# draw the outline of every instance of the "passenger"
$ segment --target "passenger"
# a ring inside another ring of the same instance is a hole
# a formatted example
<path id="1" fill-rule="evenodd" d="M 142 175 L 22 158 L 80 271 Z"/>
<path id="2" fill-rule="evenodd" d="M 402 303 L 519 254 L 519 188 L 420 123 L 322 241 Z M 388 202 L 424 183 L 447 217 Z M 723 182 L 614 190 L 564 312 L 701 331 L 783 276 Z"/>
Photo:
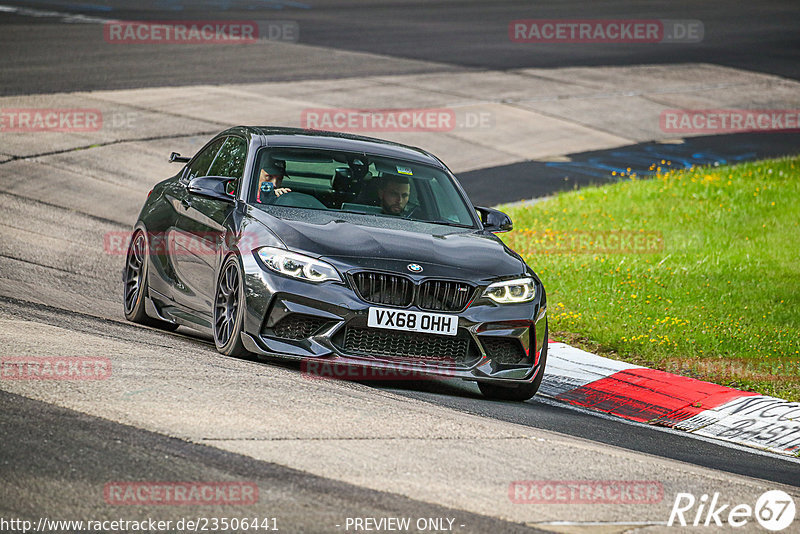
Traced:
<path id="1" fill-rule="evenodd" d="M 272 204 L 279 196 L 292 191 L 288 188 L 280 188 L 285 175 L 285 161 L 273 160 L 270 158 L 263 163 L 260 171 L 256 202 L 261 203 Z"/>
<path id="2" fill-rule="evenodd" d="M 382 177 L 377 193 L 380 201 L 383 213 L 391 215 L 402 215 L 409 201 L 410 195 L 410 183 L 407 177 L 399 175 L 389 174 Z"/>

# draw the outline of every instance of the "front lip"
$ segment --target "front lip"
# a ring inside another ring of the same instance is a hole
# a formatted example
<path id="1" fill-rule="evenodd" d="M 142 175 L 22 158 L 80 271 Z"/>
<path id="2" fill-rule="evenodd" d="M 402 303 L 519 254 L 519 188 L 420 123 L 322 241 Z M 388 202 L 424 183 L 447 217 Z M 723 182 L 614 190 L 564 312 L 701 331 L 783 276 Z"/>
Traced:
<path id="1" fill-rule="evenodd" d="M 530 382 L 534 380 L 542 370 L 541 364 L 523 369 L 502 371 L 498 372 L 492 369 L 492 361 L 485 357 L 480 362 L 469 369 L 438 367 L 423 363 L 418 363 L 414 360 L 396 361 L 390 361 L 375 359 L 360 358 L 356 356 L 334 353 L 324 356 L 308 356 L 272 351 L 265 347 L 258 337 L 245 332 L 242 336 L 244 344 L 248 351 L 252 352 L 260 357 L 281 359 L 302 362 L 317 362 L 321 366 L 345 366 L 386 371 L 385 376 L 379 379 L 362 378 L 360 380 L 393 381 L 392 373 L 401 375 L 412 373 L 417 376 L 441 379 L 451 378 L 472 381 L 499 383 L 509 383 Z"/>

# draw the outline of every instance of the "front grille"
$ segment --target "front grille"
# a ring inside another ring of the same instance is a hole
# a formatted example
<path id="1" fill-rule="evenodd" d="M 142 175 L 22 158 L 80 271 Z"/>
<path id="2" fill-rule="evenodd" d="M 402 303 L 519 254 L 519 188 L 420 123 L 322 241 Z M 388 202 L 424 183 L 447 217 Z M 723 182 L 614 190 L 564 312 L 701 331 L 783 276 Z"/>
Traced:
<path id="1" fill-rule="evenodd" d="M 414 303 L 421 309 L 432 311 L 457 312 L 463 310 L 469 302 L 474 290 L 472 286 L 463 282 L 444 280 L 430 280 L 422 283 L 414 294 L 415 284 L 406 276 L 377 272 L 360 272 L 353 275 L 353 279 L 357 293 L 361 299 L 369 303 L 402 307 L 406 307 Z"/>
<path id="2" fill-rule="evenodd" d="M 522 363 L 527 356 L 519 340 L 515 338 L 482 336 L 480 339 L 487 356 L 497 363 L 504 364 L 515 364 Z"/>
<path id="3" fill-rule="evenodd" d="M 456 337 L 428 334 L 383 330 L 376 330 L 367 328 L 349 327 L 345 330 L 343 351 L 355 355 L 422 360 L 448 365 L 459 365 L 478 356 L 469 338 Z"/>
<path id="4" fill-rule="evenodd" d="M 422 283 L 419 289 L 417 299 L 418 308 L 434 311 L 460 311 L 468 304 L 472 291 L 472 287 L 466 283 L 453 281 L 432 280 Z"/>
<path id="5" fill-rule="evenodd" d="M 377 304 L 406 307 L 411 304 L 413 297 L 413 284 L 408 278 L 401 276 L 386 273 L 370 272 L 361 272 L 353 275 L 356 289 L 360 297 L 367 302 Z"/>
<path id="6" fill-rule="evenodd" d="M 295 340 L 304 339 L 310 337 L 323 327 L 329 320 L 311 315 L 293 313 L 280 320 L 272 329 L 275 336 L 281 338 Z"/>

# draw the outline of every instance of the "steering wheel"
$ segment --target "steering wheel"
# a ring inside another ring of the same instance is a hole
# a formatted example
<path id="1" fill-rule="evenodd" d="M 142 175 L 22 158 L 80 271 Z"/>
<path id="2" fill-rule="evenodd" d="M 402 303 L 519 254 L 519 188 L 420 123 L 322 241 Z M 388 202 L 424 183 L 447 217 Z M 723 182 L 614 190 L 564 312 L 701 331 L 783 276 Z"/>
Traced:
<path id="1" fill-rule="evenodd" d="M 402 215 L 403 218 L 409 219 L 420 209 L 420 205 L 418 204 L 412 207 L 412 208 Z"/>

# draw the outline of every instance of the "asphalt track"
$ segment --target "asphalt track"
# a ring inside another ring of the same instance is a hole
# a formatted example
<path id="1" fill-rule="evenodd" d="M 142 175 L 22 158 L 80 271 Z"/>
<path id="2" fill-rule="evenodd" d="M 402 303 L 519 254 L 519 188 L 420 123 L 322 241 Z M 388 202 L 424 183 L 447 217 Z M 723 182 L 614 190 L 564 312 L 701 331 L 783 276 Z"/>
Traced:
<path id="1" fill-rule="evenodd" d="M 728 9 L 726 3 L 620 3 L 603 6 L 588 2 L 532 6 L 531 2 L 427 2 L 411 7 L 398 2 L 369 2 L 270 2 L 259 17 L 297 20 L 301 26 L 301 47 L 266 57 L 258 45 L 230 50 L 174 46 L 153 61 L 153 48 L 126 47 L 110 53 L 94 24 L 65 24 L 62 17 L 0 13 L 0 95 L 258 81 L 324 79 L 365 75 L 536 67 L 709 62 L 796 78 L 800 77 L 799 22 L 793 2 L 774 2 Z M 150 404 L 130 405 L 130 415 L 115 407 L 113 394 L 106 397 L 109 412 L 104 412 L 102 397 L 88 390 L 84 401 L 71 390 L 42 392 L 32 389 L 24 396 L 0 391 L 3 448 L 0 454 L 0 514 L 36 518 L 45 511 L 53 517 L 112 517 L 120 510 L 106 507 L 98 490 L 108 480 L 223 480 L 247 478 L 263 489 L 258 515 L 277 511 L 292 531 L 329 532 L 346 516 L 457 517 L 465 532 L 529 531 L 521 522 L 496 520 L 502 512 L 471 513 L 404 496 L 401 472 L 395 493 L 375 489 L 376 484 L 358 484 L 295 470 L 255 454 L 236 454 L 245 445 L 201 444 L 174 419 L 157 420 L 158 433 L 127 421 L 146 416 Z M 59 224 L 90 236 L 124 224 L 82 212 L 84 205 L 69 210 L 4 191 L 3 235 L 0 244 L 0 273 L 20 286 L 0 297 L 0 314 L 9 330 L 3 339 L 10 351 L 49 352 L 45 334 L 22 338 L 12 332 L 63 332 L 63 345 L 97 342 L 96 351 L 126 348 L 122 365 L 142 365 L 137 379 L 144 383 L 155 373 L 189 374 L 196 368 L 215 378 L 220 368 L 232 365 L 280 380 L 285 372 L 298 381 L 296 367 L 252 362 L 227 362 L 206 343 L 182 330 L 173 335 L 124 323 L 114 305 L 118 291 L 118 258 L 97 258 L 77 246 L 61 262 L 39 258 L 27 249 L 20 221 L 29 217 L 41 224 L 40 247 L 58 253 Z M 760 489 L 777 483 L 800 488 L 800 463 L 769 455 L 698 440 L 667 431 L 602 418 L 539 399 L 520 405 L 483 400 L 471 384 L 417 382 L 365 387 L 383 401 L 384 396 L 425 404 L 453 419 L 459 413 L 485 421 L 518 425 L 534 435 L 555 433 L 609 452 L 621 462 L 610 466 L 610 475 L 628 476 L 622 464 L 675 461 L 686 477 L 697 469 L 723 485 L 743 475 Z M 527 48 L 507 41 L 507 22 L 513 18 L 662 18 L 703 20 L 707 37 L 702 44 L 635 46 L 622 45 Z M 644 144 L 613 150 L 572 154 L 569 163 L 527 162 L 461 174 L 461 178 L 480 204 L 510 201 L 607 179 L 590 168 L 599 159 L 610 165 L 650 151 Z M 180 2 L 114 2 L 114 6 L 53 2 L 2 3 L 44 10 L 118 18 L 149 19 L 210 17 L 253 18 L 255 2 L 212 3 L 195 3 L 191 10 Z M 799 138 L 791 134 L 695 138 L 686 144 L 687 161 L 702 163 L 695 153 L 713 154 L 723 161 L 797 152 Z M 574 464 L 555 449 L 540 472 L 597 473 L 596 466 Z M 323 48 L 391 56 L 386 62 L 334 59 Z M 504 176 L 517 185 L 511 198 L 485 189 L 486 178 Z M 218 401 L 234 407 L 237 393 L 259 395 L 252 385 L 237 384 Z M 137 513 L 175 517 L 183 510 L 141 509 Z M 343 401 L 315 394 L 322 412 Z M 25 283 L 47 288 L 26 300 Z M 214 433 L 214 425 L 198 420 L 202 436 Z M 232 510 L 187 509 L 207 516 Z M 520 478 L 531 478 L 537 471 L 525 465 Z M 141 200 L 133 198 L 118 201 L 127 209 Z M 292 405 L 292 398 L 272 401 L 286 409 Z M 152 401 L 164 409 L 167 392 Z M 353 401 L 368 402 L 346 389 Z M 143 354 L 141 363 L 134 361 L 137 349 Z M 56 404 L 74 402 L 76 410 Z M 491 458 L 479 456 L 490 470 Z"/>
<path id="2" fill-rule="evenodd" d="M 379 517 L 383 516 L 453 518 L 460 532 L 508 532 L 533 533 L 545 531 L 488 517 L 417 501 L 392 494 L 373 491 L 205 446 L 190 445 L 184 441 L 122 425 L 0 391 L 0 422 L 4 435 L 0 515 L 38 519 L 45 508 L 51 519 L 86 517 L 101 521 L 119 519 L 119 513 L 107 506 L 98 481 L 110 480 L 106 476 L 128 470 L 147 480 L 209 480 L 248 480 L 260 487 L 258 505 L 247 509 L 246 517 L 275 518 L 278 530 L 293 532 L 329 532 L 340 530 L 347 517 Z M 146 507 L 137 511 L 138 516 L 177 522 L 183 517 L 242 517 L 234 505 L 211 507 L 188 506 L 182 509 Z M 38 480 L 35 494 L 31 494 L 31 480 Z"/>
<path id="3" fill-rule="evenodd" d="M 63 24 L 58 16 L 22 16 L 0 12 L 0 49 L 1 95 L 66 91 L 293 80 L 474 69 L 504 70 L 513 68 L 692 63 L 711 63 L 800 79 L 800 22 L 795 1 L 768 0 L 752 3 L 718 0 L 699 2 L 687 0 L 662 2 L 640 1 L 593 2 L 584 0 L 541 2 L 518 1 L 442 0 L 425 2 L 365 1 L 212 1 L 186 2 L 178 0 L 93 2 L 89 1 L 35 1 L 22 2 L 2 1 L 0 5 L 19 6 L 45 11 L 132 20 L 198 19 L 261 20 L 288 20 L 297 22 L 300 30 L 298 43 L 322 49 L 379 54 L 396 59 L 392 62 L 370 60 L 348 61 L 312 49 L 272 52 L 266 45 L 218 47 L 199 45 L 171 45 L 104 46 L 101 26 L 77 23 Z M 508 22 L 518 19 L 697 19 L 703 23 L 704 37 L 700 43 L 649 44 L 520 44 L 509 41 Z"/>

